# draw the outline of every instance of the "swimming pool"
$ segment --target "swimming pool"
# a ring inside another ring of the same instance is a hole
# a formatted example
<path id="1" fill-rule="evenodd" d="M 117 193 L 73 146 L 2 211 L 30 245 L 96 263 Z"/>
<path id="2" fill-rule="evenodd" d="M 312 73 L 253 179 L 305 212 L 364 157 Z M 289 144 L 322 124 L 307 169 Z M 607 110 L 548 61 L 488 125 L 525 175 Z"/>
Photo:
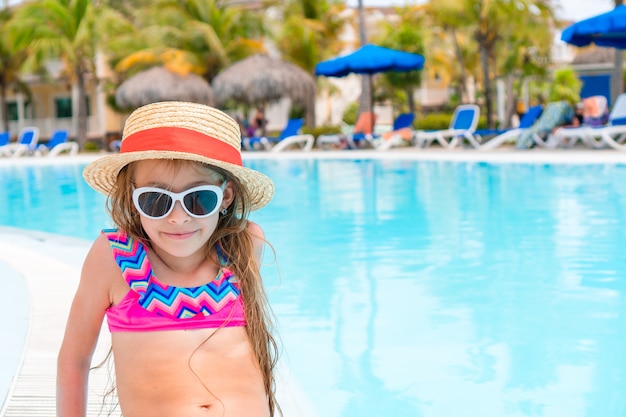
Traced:
<path id="1" fill-rule="evenodd" d="M 319 417 L 410 416 L 446 417 L 459 416 L 501 417 L 506 416 L 622 416 L 626 410 L 626 358 L 626 306 L 625 259 L 622 246 L 626 225 L 626 165 L 536 164 L 390 160 L 328 160 L 253 159 L 245 163 L 271 176 L 276 181 L 276 198 L 252 218 L 263 226 L 278 255 L 277 268 L 268 252 L 263 270 L 280 329 L 285 359 L 316 407 Z M 0 224 L 91 239 L 108 224 L 103 199 L 80 179 L 81 165 L 0 167 L 1 191 Z"/>

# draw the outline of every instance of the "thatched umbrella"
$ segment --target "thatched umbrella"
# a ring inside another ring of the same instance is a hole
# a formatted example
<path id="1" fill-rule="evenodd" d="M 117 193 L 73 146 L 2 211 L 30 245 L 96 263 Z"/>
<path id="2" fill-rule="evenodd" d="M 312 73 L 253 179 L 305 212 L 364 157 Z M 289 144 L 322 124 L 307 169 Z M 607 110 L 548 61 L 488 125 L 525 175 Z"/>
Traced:
<path id="1" fill-rule="evenodd" d="M 117 106 L 123 109 L 134 109 L 140 106 L 161 101 L 168 101 L 172 100 L 193 102 L 202 104 L 213 105 L 213 93 L 209 83 L 201 77 L 195 74 L 181 75 L 163 67 L 154 67 L 138 73 L 123 82 L 116 90 L 115 98 Z"/>
<path id="2" fill-rule="evenodd" d="M 239 61 L 224 69 L 213 79 L 212 85 L 217 105 L 223 105 L 230 100 L 240 103 L 264 108 L 267 103 L 275 102 L 284 97 L 291 98 L 292 104 L 303 106 L 306 110 L 306 121 L 308 126 L 313 126 L 315 116 L 314 109 L 316 89 L 314 77 L 296 65 L 286 62 L 280 59 L 271 57 L 265 54 L 256 54 Z"/>

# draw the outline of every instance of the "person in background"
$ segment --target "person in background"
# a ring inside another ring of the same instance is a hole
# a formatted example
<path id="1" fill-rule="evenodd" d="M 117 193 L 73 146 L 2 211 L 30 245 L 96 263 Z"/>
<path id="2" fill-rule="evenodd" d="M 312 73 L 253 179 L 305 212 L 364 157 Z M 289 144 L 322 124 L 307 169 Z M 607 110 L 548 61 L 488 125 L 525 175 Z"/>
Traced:
<path id="1" fill-rule="evenodd" d="M 263 109 L 261 107 L 257 107 L 256 112 L 253 119 L 252 126 L 254 130 L 254 134 L 250 136 L 265 136 L 265 129 L 267 125 L 267 120 L 264 113 Z"/>

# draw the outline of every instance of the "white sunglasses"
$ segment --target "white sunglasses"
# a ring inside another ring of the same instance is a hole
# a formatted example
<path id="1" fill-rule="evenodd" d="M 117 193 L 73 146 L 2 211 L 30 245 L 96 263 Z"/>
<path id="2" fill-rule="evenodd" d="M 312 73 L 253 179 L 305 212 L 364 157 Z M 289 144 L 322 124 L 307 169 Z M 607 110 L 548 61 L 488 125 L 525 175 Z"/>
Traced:
<path id="1" fill-rule="evenodd" d="M 179 193 L 175 193 L 161 188 L 153 187 L 141 187 L 137 188 L 133 191 L 132 198 L 135 206 L 139 213 L 148 218 L 153 219 L 161 219 L 167 216 L 172 212 L 176 202 L 180 202 L 186 213 L 192 217 L 197 218 L 202 218 L 210 216 L 218 210 L 221 204 L 223 196 L 223 191 L 226 185 L 226 180 L 221 187 L 214 185 L 203 185 L 194 187 Z"/>

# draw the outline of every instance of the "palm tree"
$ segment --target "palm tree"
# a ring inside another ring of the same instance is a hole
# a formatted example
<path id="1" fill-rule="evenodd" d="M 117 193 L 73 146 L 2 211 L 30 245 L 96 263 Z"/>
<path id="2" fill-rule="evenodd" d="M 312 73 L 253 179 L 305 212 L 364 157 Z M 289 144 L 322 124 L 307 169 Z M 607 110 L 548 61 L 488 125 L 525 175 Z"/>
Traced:
<path id="1" fill-rule="evenodd" d="M 324 0 L 291 0 L 286 2 L 277 25 L 279 29 L 275 35 L 276 44 L 283 58 L 299 66 L 312 74 L 317 63 L 335 55 L 343 49 L 344 44 L 340 39 L 340 34 L 344 29 L 346 22 L 344 15 L 345 6 L 343 2 L 331 2 Z"/>
<path id="2" fill-rule="evenodd" d="M 429 58 L 426 62 L 426 67 L 432 72 L 431 76 L 446 78 L 446 75 L 458 83 L 460 102 L 467 102 L 472 101 L 468 87 L 468 77 L 475 67 L 476 61 L 472 65 L 469 61 L 470 57 L 478 56 L 475 50 L 468 50 L 473 47 L 468 40 L 469 36 L 467 28 L 469 23 L 464 12 L 463 5 L 456 0 L 442 0 L 427 3 L 424 8 L 430 30 L 425 33 L 428 45 Z"/>
<path id="3" fill-rule="evenodd" d="M 614 72 L 612 76 L 613 81 L 612 86 L 613 91 L 612 91 L 613 102 L 617 97 L 620 94 L 624 91 L 624 87 L 623 83 L 624 77 L 624 52 L 620 50 L 616 50 L 615 56 L 614 67 Z M 624 4 L 624 0 L 614 0 L 615 7 L 617 7 Z"/>
<path id="4" fill-rule="evenodd" d="M 550 62 L 553 33 L 550 29 L 554 16 L 550 1 L 536 1 L 526 3 L 517 3 L 515 8 L 508 8 L 504 10 L 509 22 L 500 33 L 500 44 L 507 47 L 497 47 L 495 72 L 505 81 L 506 95 L 507 99 L 504 116 L 504 128 L 510 127 L 511 118 L 515 111 L 517 100 L 521 95 L 521 90 L 527 77 L 536 76 L 542 77 L 547 75 Z M 514 88 L 517 83 L 517 92 Z"/>
<path id="5" fill-rule="evenodd" d="M 19 70 L 26 58 L 25 51 L 14 47 L 11 44 L 7 36 L 0 37 L 0 108 L 2 112 L 3 131 L 9 131 L 9 125 L 7 99 L 7 91 L 9 87 L 15 86 L 19 89 L 28 93 L 28 90 L 25 85 L 19 78 Z M 0 11 L 0 33 L 6 33 L 8 23 L 12 17 L 11 9 L 6 7 Z"/>
<path id="6" fill-rule="evenodd" d="M 373 85 L 372 80 L 372 75 L 362 75 L 362 90 L 360 99 L 359 112 L 363 113 L 367 111 L 373 111 L 372 94 Z M 359 37 L 360 45 L 363 46 L 367 43 L 366 24 L 365 19 L 365 13 L 363 5 L 363 0 L 358 0 L 358 19 Z"/>
<path id="7" fill-rule="evenodd" d="M 550 0 L 521 0 L 514 2 L 503 0 L 484 1 L 480 0 L 441 0 L 436 2 L 430 2 L 431 8 L 437 20 L 444 23 L 448 28 L 457 30 L 470 31 L 477 47 L 482 72 L 481 76 L 488 124 L 493 128 L 494 122 L 493 116 L 494 112 L 492 83 L 499 70 L 498 62 L 516 45 L 510 44 L 516 31 L 525 36 L 516 35 L 518 39 L 528 39 L 535 35 L 531 31 L 535 26 L 525 24 L 525 20 L 539 9 L 545 25 L 545 31 L 549 27 L 551 12 L 547 16 L 543 11 L 550 10 Z"/>
<path id="8" fill-rule="evenodd" d="M 87 77 L 95 72 L 95 63 L 97 36 L 94 26 L 96 7 L 91 0 L 36 0 L 21 5 L 16 8 L 14 17 L 10 23 L 9 34 L 13 46 L 24 51 L 27 56 L 22 69 L 31 72 L 45 71 L 45 62 L 58 58 L 63 64 L 63 74 L 76 86 L 78 103 L 74 103 L 78 115 L 77 138 L 82 148 L 87 138 L 87 106 L 86 85 Z"/>
<path id="9" fill-rule="evenodd" d="M 343 43 L 340 39 L 340 33 L 344 29 L 346 22 L 344 15 L 345 6 L 343 2 L 320 0 L 289 0 L 285 4 L 279 16 L 280 21 L 276 25 L 278 29 L 274 36 L 279 51 L 283 59 L 296 65 L 311 74 L 314 73 L 315 66 L 318 62 L 335 55 L 343 48 Z M 315 119 L 315 105 L 311 102 L 306 108 L 306 120 L 309 127 L 313 127 Z"/>
<path id="10" fill-rule="evenodd" d="M 102 19 L 105 36 L 102 47 L 109 57 L 112 65 L 118 72 L 131 74 L 155 65 L 165 65 L 172 71 L 182 74 L 192 72 L 201 75 L 209 82 L 223 68 L 231 63 L 254 53 L 264 51 L 263 38 L 266 32 L 262 14 L 235 6 L 229 6 L 228 2 L 217 0 L 192 0 L 183 2 L 172 0 L 156 0 L 123 13 L 112 13 Z"/>
<path id="11" fill-rule="evenodd" d="M 382 32 L 376 37 L 380 45 L 386 47 L 411 53 L 424 54 L 423 36 L 424 18 L 423 13 L 413 8 L 405 7 L 403 8 L 398 8 L 399 21 L 389 22 L 384 23 Z M 390 86 L 399 89 L 403 89 L 406 97 L 408 109 L 410 113 L 415 113 L 415 106 L 413 94 L 415 88 L 421 84 L 421 71 L 397 72 L 390 71 L 382 75 Z"/>

